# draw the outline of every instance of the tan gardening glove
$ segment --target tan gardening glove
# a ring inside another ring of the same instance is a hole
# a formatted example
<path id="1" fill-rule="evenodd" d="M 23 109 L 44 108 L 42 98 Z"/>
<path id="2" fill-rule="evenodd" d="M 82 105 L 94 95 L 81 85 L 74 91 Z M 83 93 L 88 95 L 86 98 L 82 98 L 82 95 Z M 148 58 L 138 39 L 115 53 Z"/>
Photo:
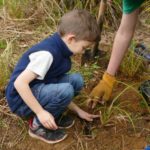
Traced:
<path id="1" fill-rule="evenodd" d="M 87 102 L 88 106 L 92 108 L 94 108 L 96 106 L 97 102 L 101 102 L 99 103 L 107 101 L 110 99 L 112 93 L 113 87 L 116 81 L 115 77 L 105 72 L 103 76 L 101 81 L 98 84 L 92 91 L 90 94 L 90 98 Z"/>

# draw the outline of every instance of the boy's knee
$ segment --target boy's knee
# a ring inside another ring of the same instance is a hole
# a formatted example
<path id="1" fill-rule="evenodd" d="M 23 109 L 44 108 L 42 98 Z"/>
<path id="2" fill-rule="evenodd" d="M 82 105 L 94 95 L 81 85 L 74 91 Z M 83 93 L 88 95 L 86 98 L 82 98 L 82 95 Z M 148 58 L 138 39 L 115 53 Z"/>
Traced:
<path id="1" fill-rule="evenodd" d="M 65 83 L 63 87 L 63 93 L 62 94 L 63 98 L 68 100 L 72 100 L 72 99 L 74 96 L 74 91 L 73 86 L 69 83 Z"/>
<path id="2" fill-rule="evenodd" d="M 77 91 L 81 90 L 84 85 L 84 81 L 82 76 L 80 75 L 82 74 L 76 73 L 72 75 L 72 79 L 75 84 L 76 88 L 75 90 L 79 90 Z"/>

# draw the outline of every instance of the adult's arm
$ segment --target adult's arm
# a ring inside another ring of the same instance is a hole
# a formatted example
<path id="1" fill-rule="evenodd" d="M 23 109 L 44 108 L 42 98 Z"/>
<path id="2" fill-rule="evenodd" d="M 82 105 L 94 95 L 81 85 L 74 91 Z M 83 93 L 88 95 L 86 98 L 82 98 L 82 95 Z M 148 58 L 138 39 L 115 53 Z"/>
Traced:
<path id="1" fill-rule="evenodd" d="M 109 100 L 112 92 L 113 86 L 115 82 L 115 77 L 114 77 L 121 63 L 126 51 L 127 51 L 133 36 L 135 29 L 138 17 L 139 11 L 139 9 L 136 9 L 136 10 L 129 14 L 123 14 L 122 16 L 121 23 L 118 30 L 114 40 L 111 57 L 106 71 L 104 74 L 102 79 L 98 84 L 92 91 L 90 95 L 92 99 L 88 100 L 88 105 L 92 105 L 92 107 L 96 107 L 95 106 L 99 99 L 100 100 L 105 101 Z"/>
<path id="2" fill-rule="evenodd" d="M 124 56 L 126 51 L 127 51 L 133 36 L 135 29 L 139 12 L 139 9 L 136 9 L 135 11 L 129 14 L 123 14 L 120 26 L 115 37 L 115 38 L 114 42 L 111 56 L 108 67 L 106 72 L 114 76 L 118 69 Z"/>

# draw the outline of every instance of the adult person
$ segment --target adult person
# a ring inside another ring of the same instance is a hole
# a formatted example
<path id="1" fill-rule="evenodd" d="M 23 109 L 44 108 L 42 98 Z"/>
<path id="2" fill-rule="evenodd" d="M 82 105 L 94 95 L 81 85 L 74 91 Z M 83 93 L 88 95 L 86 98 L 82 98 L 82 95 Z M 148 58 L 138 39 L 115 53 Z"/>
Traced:
<path id="1" fill-rule="evenodd" d="M 139 8 L 144 1 L 145 0 L 123 0 L 123 13 L 120 25 L 114 40 L 111 57 L 106 71 L 105 72 L 102 78 L 98 84 L 93 89 L 91 93 L 90 92 L 91 99 L 88 100 L 88 105 L 94 108 L 99 101 L 107 101 L 109 100 L 112 93 L 112 90 L 115 83 L 116 82 L 115 75 L 120 65 L 125 54 L 126 53 L 132 39 L 135 29 L 138 18 L 139 12 Z"/>

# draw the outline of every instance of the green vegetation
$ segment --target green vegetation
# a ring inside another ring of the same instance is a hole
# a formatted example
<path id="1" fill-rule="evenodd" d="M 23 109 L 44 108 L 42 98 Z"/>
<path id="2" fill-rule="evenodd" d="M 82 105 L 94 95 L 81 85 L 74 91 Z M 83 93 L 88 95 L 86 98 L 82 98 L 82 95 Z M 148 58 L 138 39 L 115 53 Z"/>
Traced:
<path id="1" fill-rule="evenodd" d="M 0 45 L 1 48 L 5 48 L 3 52 L 1 53 L 0 54 L 0 79 L 1 77 L 0 82 L 0 89 L 4 88 L 4 87 L 6 84 L 8 79 L 9 79 L 11 72 L 9 69 L 10 68 L 12 57 L 11 59 L 12 55 L 12 40 L 11 42 L 5 41 L 6 42 L 2 41 Z"/>
<path id="2" fill-rule="evenodd" d="M 8 11 L 10 17 L 15 18 L 19 18 L 17 19 L 21 18 L 19 19 L 24 18 L 26 18 L 26 15 L 29 10 L 29 6 L 32 6 L 29 4 L 31 4 L 29 0 L 22 0 L 24 1 L 20 0 L 10 0 L 12 1 L 8 0 L 10 1 L 4 1 L 5 3 L 5 5 Z"/>
<path id="3" fill-rule="evenodd" d="M 98 62 L 96 62 L 90 65 L 78 66 L 79 67 L 78 69 L 76 65 L 75 67 L 75 63 L 74 61 L 74 66 L 71 72 L 77 72 L 77 71 L 81 73 L 83 77 L 86 84 L 88 83 L 89 79 L 95 78 L 94 77 L 94 72 L 96 72 L 96 70 L 100 70 L 100 66 L 96 63 Z M 77 63 L 76 64 L 77 66 Z"/>
<path id="4" fill-rule="evenodd" d="M 0 0 L 0 9 L 3 5 L 3 0 Z"/>
<path id="5" fill-rule="evenodd" d="M 6 48 L 7 44 L 5 40 L 0 40 L 0 51 L 2 48 L 2 50 Z"/>
<path id="6" fill-rule="evenodd" d="M 144 65 L 144 61 L 142 57 L 139 57 L 139 56 L 135 54 L 134 50 L 136 43 L 132 43 L 127 54 L 126 55 L 121 65 L 120 70 L 124 76 L 126 76 L 130 78 L 135 77 L 135 76 L 138 77 L 141 75 L 143 74 L 141 73 L 145 70 L 143 69 L 146 69 Z"/>
<path id="7" fill-rule="evenodd" d="M 108 124 L 112 124 L 113 125 L 119 122 L 123 122 L 125 123 L 129 121 L 129 123 L 130 121 L 132 125 L 135 129 L 133 118 L 132 120 L 131 113 L 126 110 L 127 104 L 128 104 L 127 101 L 123 102 L 121 102 L 123 101 L 119 102 L 120 95 L 121 96 L 127 91 L 130 89 L 130 90 L 134 87 L 127 85 L 126 86 L 126 87 L 114 97 L 110 105 L 109 106 L 105 105 L 101 107 L 97 108 L 98 109 L 100 113 L 100 117 L 101 125 L 104 126 Z"/>

